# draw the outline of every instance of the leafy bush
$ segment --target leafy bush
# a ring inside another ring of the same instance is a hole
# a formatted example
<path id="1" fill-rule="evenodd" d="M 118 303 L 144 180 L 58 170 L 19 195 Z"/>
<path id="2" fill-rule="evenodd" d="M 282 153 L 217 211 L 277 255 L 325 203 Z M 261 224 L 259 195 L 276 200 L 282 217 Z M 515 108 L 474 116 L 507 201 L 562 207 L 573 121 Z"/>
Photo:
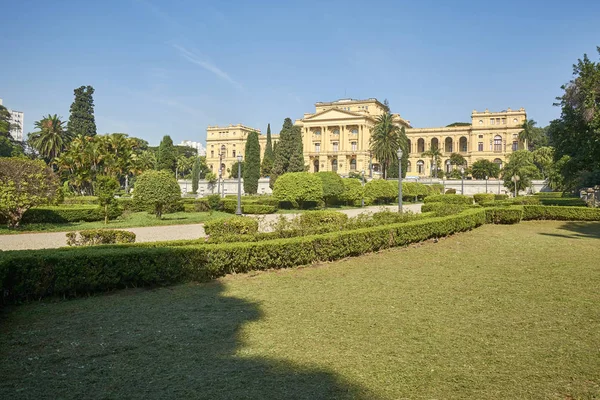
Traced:
<path id="1" fill-rule="evenodd" d="M 402 182 L 403 199 L 409 200 L 413 198 L 423 199 L 425 197 L 432 194 L 433 189 L 426 185 L 416 182 Z M 397 191 L 397 188 L 394 189 Z"/>
<path id="2" fill-rule="evenodd" d="M 25 158 L 0 158 L 0 216 L 7 223 L 9 227 L 17 227 L 26 212 L 33 207 L 38 205 L 47 204 L 56 197 L 59 186 L 58 180 L 51 168 L 47 166 L 45 162 L 40 160 L 33 161 Z"/>
<path id="3" fill-rule="evenodd" d="M 314 174 L 303 172 L 293 172 L 291 173 L 286 173 L 278 177 L 273 188 L 273 196 L 281 202 L 289 202 L 295 207 L 303 208 L 306 203 L 315 202 L 321 202 L 323 198 L 323 191 L 321 179 Z"/>
<path id="4" fill-rule="evenodd" d="M 444 189 L 444 185 L 440 184 L 432 184 L 427 186 L 433 191 L 433 194 L 443 194 Z"/>
<path id="5" fill-rule="evenodd" d="M 1 301 L 37 299 L 48 296 L 73 296 L 125 287 L 163 285 L 189 281 L 205 281 L 230 273 L 237 273 L 275 268 L 286 268 L 318 262 L 335 260 L 397 246 L 405 246 L 409 244 L 473 229 L 485 223 L 485 213 L 482 209 L 466 211 L 460 215 L 420 220 L 399 224 L 297 238 L 270 240 L 259 242 L 212 244 L 171 247 L 135 247 L 114 247 L 82 248 L 0 252 L 0 285 Z"/>
<path id="6" fill-rule="evenodd" d="M 204 224 L 205 234 L 212 236 L 255 234 L 258 230 L 258 221 L 254 218 L 239 216 L 229 218 L 222 218 L 209 221 Z"/>
<path id="7" fill-rule="evenodd" d="M 342 182 L 344 186 L 344 191 L 341 197 L 342 201 L 349 205 L 359 205 L 363 199 L 364 191 L 362 180 L 360 180 L 353 178 L 343 178 Z"/>
<path id="8" fill-rule="evenodd" d="M 241 206 L 243 214 L 268 214 L 273 213 L 278 209 L 272 205 L 258 204 L 251 202 L 244 202 L 243 200 Z M 229 213 L 235 213 L 237 210 L 237 200 L 227 199 L 222 200 L 222 210 Z"/>
<path id="9" fill-rule="evenodd" d="M 390 181 L 379 179 L 374 179 L 368 182 L 367 182 L 364 188 L 364 194 L 365 198 L 369 199 L 369 203 L 382 204 L 387 204 L 393 201 L 397 198 L 398 194 L 398 185 L 396 181 Z"/>
<path id="10" fill-rule="evenodd" d="M 484 202 L 487 202 L 494 201 L 496 195 L 487 193 L 478 193 L 480 194 L 476 194 L 473 196 L 475 203 L 480 204 Z"/>
<path id="11" fill-rule="evenodd" d="M 93 205 L 98 204 L 98 197 L 94 196 L 73 196 L 71 197 L 65 197 L 62 203 L 62 204 L 67 205 Z"/>
<path id="12" fill-rule="evenodd" d="M 207 195 L 207 199 L 210 209 L 215 211 L 223 209 L 222 208 L 222 200 L 219 194 L 212 194 L 208 196 Z"/>
<path id="13" fill-rule="evenodd" d="M 446 194 L 456 194 L 456 189 L 452 188 L 448 189 L 447 189 L 445 193 Z"/>
<path id="14" fill-rule="evenodd" d="M 468 207 L 464 204 L 454 204 L 439 202 L 426 203 L 421 206 L 421 213 L 435 212 L 433 213 L 440 211 L 442 214 L 449 211 L 449 215 L 455 212 L 453 211 L 459 209 L 455 207 L 453 208 L 448 208 L 449 205 L 455 206 L 459 206 L 462 211 Z"/>
<path id="15" fill-rule="evenodd" d="M 499 201 L 506 200 L 510 197 L 506 194 L 495 194 L 494 196 L 494 200 Z"/>
<path id="16" fill-rule="evenodd" d="M 570 206 L 586 206 L 587 204 L 583 199 L 574 197 L 539 197 L 539 200 L 542 205 Z"/>
<path id="17" fill-rule="evenodd" d="M 554 220 L 577 221 L 600 221 L 600 209 L 596 208 L 592 208 L 572 206 L 553 206 L 531 205 L 526 205 L 525 204 L 523 220 Z"/>
<path id="18" fill-rule="evenodd" d="M 150 207 L 157 218 L 161 218 L 163 213 L 168 211 L 168 207 L 175 207 L 178 203 L 181 204 L 181 191 L 176 179 L 172 174 L 166 171 L 157 171 L 149 170 L 137 177 L 133 193 L 134 202 L 140 207 L 146 208 Z"/>
<path id="19" fill-rule="evenodd" d="M 104 219 L 104 208 L 96 206 L 73 206 L 69 207 L 63 206 L 48 206 L 46 207 L 37 207 L 28 210 L 23 216 L 22 222 L 30 224 L 35 223 L 64 223 L 85 221 L 86 222 L 100 221 Z M 109 219 L 114 219 L 120 216 L 122 212 L 120 208 L 116 206 L 112 206 L 108 208 L 108 215 Z"/>
<path id="20" fill-rule="evenodd" d="M 300 214 L 297 218 L 298 220 L 300 229 L 307 231 L 315 231 L 319 228 L 326 226 L 341 230 L 348 219 L 348 215 L 340 212 L 324 210 L 319 210 L 317 211 L 311 211 Z"/>
<path id="21" fill-rule="evenodd" d="M 447 216 L 452 215 L 458 214 L 464 211 L 466 207 L 464 204 L 441 203 L 429 203 L 432 204 L 441 204 L 433 210 L 434 216 L 439 217 Z"/>
<path id="22" fill-rule="evenodd" d="M 99 229 L 95 230 L 86 230 L 78 232 L 70 232 L 66 234 L 68 246 L 88 246 L 104 244 L 111 244 L 134 243 L 136 238 L 135 233 L 121 230 L 106 230 Z"/>
<path id="23" fill-rule="evenodd" d="M 427 203 L 442 202 L 448 204 L 458 204 L 473 205 L 473 198 L 463 195 L 449 194 L 447 195 L 435 195 L 429 196 L 424 199 L 424 202 Z"/>
<path id="24" fill-rule="evenodd" d="M 486 215 L 486 223 L 501 224 L 514 224 L 518 223 L 523 219 L 524 211 L 522 206 L 512 206 L 508 207 L 499 207 L 487 208 L 485 209 Z"/>
<path id="25" fill-rule="evenodd" d="M 335 172 L 320 171 L 315 174 L 322 182 L 323 198 L 326 204 L 334 204 L 340 201 L 344 193 L 345 189 L 344 183 L 341 177 Z"/>
<path id="26" fill-rule="evenodd" d="M 415 220 L 419 218 L 419 215 L 411 212 L 405 212 L 400 213 L 387 210 L 377 212 L 372 215 L 372 219 L 375 225 L 384 225 L 391 224 L 402 223 Z"/>
<path id="27" fill-rule="evenodd" d="M 510 199 L 510 203 L 514 205 L 537 205 L 541 204 L 539 198 L 534 196 L 518 196 L 518 197 Z"/>
<path id="28" fill-rule="evenodd" d="M 533 195 L 535 195 L 541 197 L 554 198 L 571 197 L 570 195 L 566 194 L 566 195 L 562 192 L 538 192 Z"/>

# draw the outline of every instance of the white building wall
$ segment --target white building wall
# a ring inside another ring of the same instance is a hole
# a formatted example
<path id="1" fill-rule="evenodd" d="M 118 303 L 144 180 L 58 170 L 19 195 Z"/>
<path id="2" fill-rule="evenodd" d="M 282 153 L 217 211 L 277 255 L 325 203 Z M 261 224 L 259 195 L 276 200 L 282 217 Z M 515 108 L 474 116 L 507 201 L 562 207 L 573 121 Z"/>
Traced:
<path id="1" fill-rule="evenodd" d="M 206 156 L 206 150 L 203 145 L 202 143 L 188 140 L 184 140 L 178 145 L 181 146 L 185 146 L 189 147 L 194 148 L 197 150 L 199 156 Z"/>

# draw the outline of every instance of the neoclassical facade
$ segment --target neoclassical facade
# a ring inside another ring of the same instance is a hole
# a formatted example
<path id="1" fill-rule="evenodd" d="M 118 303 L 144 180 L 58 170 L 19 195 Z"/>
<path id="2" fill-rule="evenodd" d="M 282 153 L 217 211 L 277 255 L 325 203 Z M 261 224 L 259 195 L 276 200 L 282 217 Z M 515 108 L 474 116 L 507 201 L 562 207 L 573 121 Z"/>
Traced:
<path id="1" fill-rule="evenodd" d="M 327 171 L 334 171 L 342 175 L 347 175 L 352 172 L 375 176 L 379 176 L 380 166 L 369 150 L 371 132 L 377 117 L 386 112 L 385 106 L 375 98 L 365 100 L 343 99 L 332 102 L 319 102 L 315 104 L 315 112 L 306 114 L 294 122 L 302 131 L 305 164 L 310 172 Z M 396 114 L 392 114 L 395 123 L 405 129 L 409 142 L 409 164 L 406 176 L 425 177 L 431 176 L 433 172 L 431 158 L 422 154 L 435 146 L 442 152 L 440 169 L 448 172 L 454 167 L 448 162 L 452 153 L 462 154 L 468 166 L 480 159 L 487 159 L 502 166 L 513 151 L 524 147 L 517 137 L 527 116 L 524 109 L 513 110 L 509 109 L 498 112 L 490 112 L 487 108 L 484 112 L 472 111 L 470 124 L 452 127 L 428 128 L 413 128 L 409 121 Z M 224 173 L 236 162 L 236 155 L 244 151 L 245 143 L 248 133 L 259 130 L 239 124 L 226 127 L 211 126 L 207 127 L 207 164 L 217 173 L 219 164 L 219 152 L 223 155 L 221 162 Z M 266 136 L 260 134 L 261 156 L 264 152 Z M 273 135 L 274 142 L 278 139 L 278 135 Z"/>
<path id="2" fill-rule="evenodd" d="M 262 135 L 260 130 L 240 124 L 222 127 L 216 126 L 208 126 L 207 131 L 206 162 L 209 168 L 218 175 L 219 169 L 219 162 L 221 162 L 221 167 L 224 179 L 229 176 L 229 172 L 233 164 L 237 162 L 237 156 L 240 154 L 244 155 L 246 139 L 249 133 L 256 131 L 259 135 L 259 142 L 262 160 L 266 146 L 266 135 Z M 278 135 L 272 135 L 272 140 L 274 144 L 278 139 Z"/>

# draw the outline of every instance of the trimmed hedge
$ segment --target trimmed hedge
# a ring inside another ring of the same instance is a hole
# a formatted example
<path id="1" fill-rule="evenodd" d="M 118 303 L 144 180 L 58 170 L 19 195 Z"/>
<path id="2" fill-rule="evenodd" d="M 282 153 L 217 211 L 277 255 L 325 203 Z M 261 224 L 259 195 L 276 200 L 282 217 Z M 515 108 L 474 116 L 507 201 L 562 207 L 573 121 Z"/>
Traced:
<path id="1" fill-rule="evenodd" d="M 277 211 L 277 207 L 272 205 L 260 204 L 242 201 L 241 205 L 243 214 L 268 214 L 273 213 Z M 235 213 L 237 210 L 237 200 L 225 199 L 222 202 L 222 207 L 223 211 L 230 213 Z"/>
<path id="2" fill-rule="evenodd" d="M 99 202 L 98 197 L 94 196 L 73 196 L 71 197 L 65 197 L 62 202 L 62 204 L 67 205 L 97 205 Z"/>
<path id="3" fill-rule="evenodd" d="M 555 197 L 545 197 L 539 196 L 539 200 L 542 205 L 554 206 L 573 206 L 586 207 L 587 205 L 583 199 L 574 197 L 568 198 L 570 197 L 561 197 L 563 198 Z"/>
<path id="4" fill-rule="evenodd" d="M 342 229 L 348 219 L 348 215 L 340 212 L 324 210 L 320 210 L 316 211 L 309 211 L 301 214 L 297 217 L 300 225 L 300 229 L 305 230 L 311 230 L 326 226 Z"/>
<path id="5" fill-rule="evenodd" d="M 91 206 L 53 207 L 50 206 L 46 207 L 38 207 L 29 209 L 23 216 L 22 223 L 28 224 L 37 223 L 64 223 L 85 221 L 86 222 L 100 221 L 104 220 L 104 208 L 97 206 Z M 118 217 L 122 214 L 122 210 L 118 207 L 109 207 L 109 219 L 114 219 Z"/>
<path id="6" fill-rule="evenodd" d="M 526 205 L 525 204 L 523 220 L 553 220 L 576 221 L 600 221 L 600 208 L 592 208 L 572 206 L 550 206 L 530 205 Z"/>
<path id="7" fill-rule="evenodd" d="M 484 202 L 487 202 L 494 201 L 496 195 L 488 193 L 478 193 L 473 196 L 475 203 L 480 204 Z"/>
<path id="8" fill-rule="evenodd" d="M 232 218 L 222 218 L 209 221 L 204 224 L 205 234 L 218 236 L 227 235 L 256 234 L 258 231 L 258 222 L 256 219 L 248 217 L 237 216 Z"/>
<path id="9" fill-rule="evenodd" d="M 445 195 L 439 194 L 441 195 L 436 195 L 428 196 L 424 199 L 424 203 L 431 203 L 440 202 L 448 204 L 458 204 L 473 205 L 473 198 L 467 196 L 454 194 L 443 194 Z"/>
<path id="10" fill-rule="evenodd" d="M 508 207 L 490 208 L 485 208 L 486 218 L 486 223 L 501 224 L 514 224 L 518 223 L 522 220 L 524 215 L 524 211 L 523 206 L 512 206 Z"/>
<path id="11" fill-rule="evenodd" d="M 135 233 L 122 230 L 112 230 L 99 229 L 95 230 L 86 230 L 78 232 L 70 232 L 66 234 L 68 246 L 90 246 L 104 244 L 111 244 L 134 243 L 136 238 Z"/>
<path id="12" fill-rule="evenodd" d="M 510 203 L 514 205 L 536 205 L 540 204 L 540 200 L 538 197 L 532 196 L 518 196 L 518 197 L 510 199 Z"/>
<path id="13" fill-rule="evenodd" d="M 494 200 L 497 201 L 507 200 L 510 197 L 506 194 L 495 194 L 494 196 Z"/>
<path id="14" fill-rule="evenodd" d="M 146 248 L 142 247 L 109 247 L 0 252 L 0 288 L 2 295 L 2 302 L 39 299 L 48 296 L 74 296 L 126 287 L 135 287 L 170 284 L 188 281 L 206 281 L 226 274 L 278 268 L 286 268 L 318 262 L 335 260 L 397 246 L 404 246 L 409 244 L 473 229 L 485 223 L 485 211 L 480 209 L 473 209 L 454 216 L 427 219 L 392 225 L 287 239 L 272 240 L 259 242 L 212 244 L 193 246 Z"/>

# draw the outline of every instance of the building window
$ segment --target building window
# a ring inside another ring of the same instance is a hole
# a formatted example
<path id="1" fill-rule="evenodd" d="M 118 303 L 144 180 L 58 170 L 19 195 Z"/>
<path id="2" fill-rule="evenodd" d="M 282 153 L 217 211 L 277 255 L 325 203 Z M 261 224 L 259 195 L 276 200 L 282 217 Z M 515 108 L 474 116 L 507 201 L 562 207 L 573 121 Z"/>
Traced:
<path id="1" fill-rule="evenodd" d="M 499 169 L 502 169 L 503 163 L 501 159 L 496 158 L 493 162 L 497 165 L 498 165 Z"/>
<path id="2" fill-rule="evenodd" d="M 321 135 L 321 130 L 319 129 L 320 130 L 315 130 L 314 133 L 316 135 Z"/>
<path id="3" fill-rule="evenodd" d="M 333 131 L 334 136 L 335 135 L 339 135 L 340 133 L 340 132 L 339 128 L 335 128 Z"/>
<path id="4" fill-rule="evenodd" d="M 513 120 L 513 123 L 518 123 L 518 121 L 515 117 Z"/>
<path id="5" fill-rule="evenodd" d="M 352 151 L 357 151 L 357 142 L 351 142 L 351 147 Z"/>
<path id="6" fill-rule="evenodd" d="M 484 136 L 483 135 L 479 135 L 478 137 L 479 139 L 483 139 Z"/>
<path id="7" fill-rule="evenodd" d="M 483 151 L 484 143 L 482 142 L 478 142 L 478 151 L 482 152 Z"/>
<path id="8" fill-rule="evenodd" d="M 337 159 L 333 159 L 332 162 L 332 171 L 337 172 L 338 168 L 338 163 Z"/>
<path id="9" fill-rule="evenodd" d="M 232 157 L 236 157 L 236 150 L 232 150 Z"/>
<path id="10" fill-rule="evenodd" d="M 494 152 L 502 152 L 502 137 L 498 135 L 494 137 Z"/>
<path id="11" fill-rule="evenodd" d="M 214 156 L 214 150 L 211 150 L 211 158 L 215 157 Z"/>
<path id="12" fill-rule="evenodd" d="M 468 144 L 467 138 L 463 136 L 459 140 L 459 151 L 462 152 L 467 152 Z"/>
<path id="13" fill-rule="evenodd" d="M 354 134 L 358 134 L 358 130 L 357 128 L 353 128 L 352 130 L 351 128 L 351 133 Z"/>
<path id="14" fill-rule="evenodd" d="M 502 118 L 502 124 L 505 125 L 507 123 L 506 118 Z"/>
<path id="15" fill-rule="evenodd" d="M 496 124 L 499 125 L 500 125 L 500 118 L 496 118 Z"/>
<path id="16" fill-rule="evenodd" d="M 420 161 L 417 161 L 417 170 L 418 174 L 423 174 L 424 170 L 424 162 L 422 160 L 418 160 Z"/>
<path id="17" fill-rule="evenodd" d="M 518 141 L 513 141 L 512 144 L 512 151 L 517 151 L 518 149 Z"/>
<path id="18" fill-rule="evenodd" d="M 313 163 L 313 168 L 315 173 L 318 172 L 319 172 L 319 161 L 317 160 L 316 159 Z"/>
<path id="19" fill-rule="evenodd" d="M 338 142 L 334 142 L 332 143 L 333 147 L 333 151 L 335 152 L 338 152 L 339 148 L 339 144 Z"/>
<path id="20" fill-rule="evenodd" d="M 315 143 L 315 152 L 319 153 L 320 151 L 320 143 Z"/>
<path id="21" fill-rule="evenodd" d="M 490 121 L 491 126 L 492 125 L 495 125 L 495 120 L 493 117 Z"/>
<path id="22" fill-rule="evenodd" d="M 357 163 L 355 158 L 354 158 L 350 160 L 350 170 L 355 171 L 357 166 Z"/>
<path id="23" fill-rule="evenodd" d="M 479 120 L 479 124 L 482 125 L 483 124 L 483 120 Z"/>

